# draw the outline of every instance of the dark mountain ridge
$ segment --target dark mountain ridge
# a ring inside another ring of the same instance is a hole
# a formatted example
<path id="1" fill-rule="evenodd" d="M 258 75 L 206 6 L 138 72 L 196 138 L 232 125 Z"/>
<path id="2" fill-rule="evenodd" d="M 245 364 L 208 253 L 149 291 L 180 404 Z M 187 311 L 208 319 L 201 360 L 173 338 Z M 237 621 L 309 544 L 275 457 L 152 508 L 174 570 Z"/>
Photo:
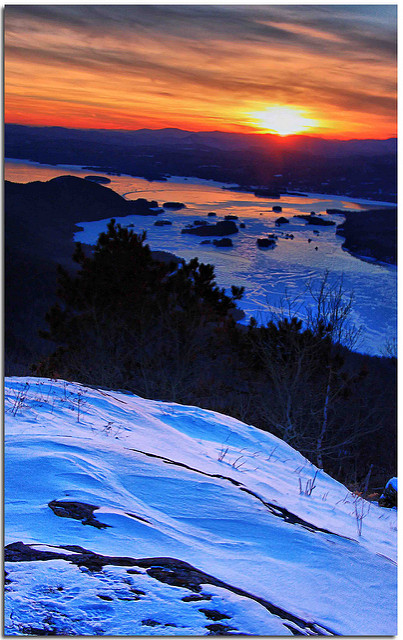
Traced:
<path id="1" fill-rule="evenodd" d="M 301 150 L 330 157 L 369 154 L 385 155 L 397 153 L 397 138 L 381 139 L 363 139 L 341 140 L 302 135 L 279 136 L 274 134 L 244 133 L 233 133 L 217 131 L 201 132 L 196 132 L 172 128 L 128 130 L 92 129 L 73 129 L 62 127 L 36 127 L 14 124 L 5 124 L 6 148 L 23 139 L 42 140 L 77 140 L 91 142 L 102 142 L 106 144 L 144 145 L 148 146 L 178 144 L 184 146 L 191 144 L 229 150 L 251 148 L 273 151 L 279 149 L 296 151 Z M 11 157 L 6 151 L 6 156 Z"/>
<path id="2" fill-rule="evenodd" d="M 202 178 L 244 186 L 266 187 L 281 191 L 303 191 L 338 194 L 377 200 L 396 201 L 396 139 L 380 140 L 328 140 L 306 136 L 292 136 L 284 137 L 268 134 L 246 134 L 219 132 L 192 132 L 173 129 L 128 131 L 67 129 L 60 127 L 35 127 L 7 124 L 5 128 L 5 157 L 36 161 L 41 163 L 85 166 L 106 173 L 123 173 L 152 180 L 164 180 L 170 175 Z"/>

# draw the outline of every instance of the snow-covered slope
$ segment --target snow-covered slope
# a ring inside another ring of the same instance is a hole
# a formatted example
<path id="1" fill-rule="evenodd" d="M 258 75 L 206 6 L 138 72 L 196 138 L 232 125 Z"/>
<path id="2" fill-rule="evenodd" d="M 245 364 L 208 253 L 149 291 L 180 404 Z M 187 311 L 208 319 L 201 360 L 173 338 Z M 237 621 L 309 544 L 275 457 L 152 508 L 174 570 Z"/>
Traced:
<path id="1" fill-rule="evenodd" d="M 5 456 L 6 601 L 5 610 L 6 635 L 195 635 L 218 634 L 287 635 L 392 635 L 396 633 L 396 511 L 365 502 L 315 467 L 280 439 L 226 416 L 198 408 L 147 400 L 122 392 L 90 388 L 75 383 L 34 378 L 7 378 L 5 392 L 6 443 Z"/>

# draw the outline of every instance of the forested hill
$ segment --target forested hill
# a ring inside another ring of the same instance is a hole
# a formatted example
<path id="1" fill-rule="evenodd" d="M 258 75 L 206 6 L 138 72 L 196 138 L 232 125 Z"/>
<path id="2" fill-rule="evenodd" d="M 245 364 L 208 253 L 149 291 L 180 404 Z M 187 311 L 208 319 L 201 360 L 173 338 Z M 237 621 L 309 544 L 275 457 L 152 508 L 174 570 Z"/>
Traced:
<path id="1" fill-rule="evenodd" d="M 48 181 L 19 184 L 6 181 L 4 195 L 5 229 L 5 274 L 7 347 L 16 348 L 20 359 L 29 358 L 30 347 L 38 347 L 38 328 L 43 325 L 45 313 L 55 299 L 57 264 L 73 267 L 72 257 L 74 250 L 73 234 L 77 229 L 76 224 L 84 219 L 88 221 L 127 215 L 136 213 L 156 216 L 157 202 L 140 199 L 129 202 L 110 189 L 90 181 L 66 175 Z"/>

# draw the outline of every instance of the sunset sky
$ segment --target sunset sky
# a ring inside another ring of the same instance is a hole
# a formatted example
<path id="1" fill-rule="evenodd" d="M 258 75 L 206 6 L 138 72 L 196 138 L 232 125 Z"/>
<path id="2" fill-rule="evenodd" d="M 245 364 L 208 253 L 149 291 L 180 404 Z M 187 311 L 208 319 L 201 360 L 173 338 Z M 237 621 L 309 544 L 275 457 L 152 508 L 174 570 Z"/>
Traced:
<path id="1" fill-rule="evenodd" d="M 396 5 L 194 5 L 6 5 L 5 14 L 5 121 L 11 123 L 88 128 L 128 129 L 174 127 L 195 131 L 275 132 L 280 134 L 299 133 L 335 138 L 388 138 L 396 135 Z"/>

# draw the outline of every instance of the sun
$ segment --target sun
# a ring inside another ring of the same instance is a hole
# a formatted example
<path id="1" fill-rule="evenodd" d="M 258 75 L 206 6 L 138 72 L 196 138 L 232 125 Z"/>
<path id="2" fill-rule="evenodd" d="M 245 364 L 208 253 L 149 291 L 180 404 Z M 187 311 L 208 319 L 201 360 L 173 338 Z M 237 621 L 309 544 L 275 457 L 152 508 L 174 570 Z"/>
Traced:
<path id="1" fill-rule="evenodd" d="M 251 112 L 248 114 L 251 118 L 250 123 L 268 133 L 273 133 L 281 136 L 285 136 L 304 132 L 313 128 L 319 124 L 319 122 L 307 116 L 303 110 L 289 106 L 275 105 L 261 111 Z"/>

